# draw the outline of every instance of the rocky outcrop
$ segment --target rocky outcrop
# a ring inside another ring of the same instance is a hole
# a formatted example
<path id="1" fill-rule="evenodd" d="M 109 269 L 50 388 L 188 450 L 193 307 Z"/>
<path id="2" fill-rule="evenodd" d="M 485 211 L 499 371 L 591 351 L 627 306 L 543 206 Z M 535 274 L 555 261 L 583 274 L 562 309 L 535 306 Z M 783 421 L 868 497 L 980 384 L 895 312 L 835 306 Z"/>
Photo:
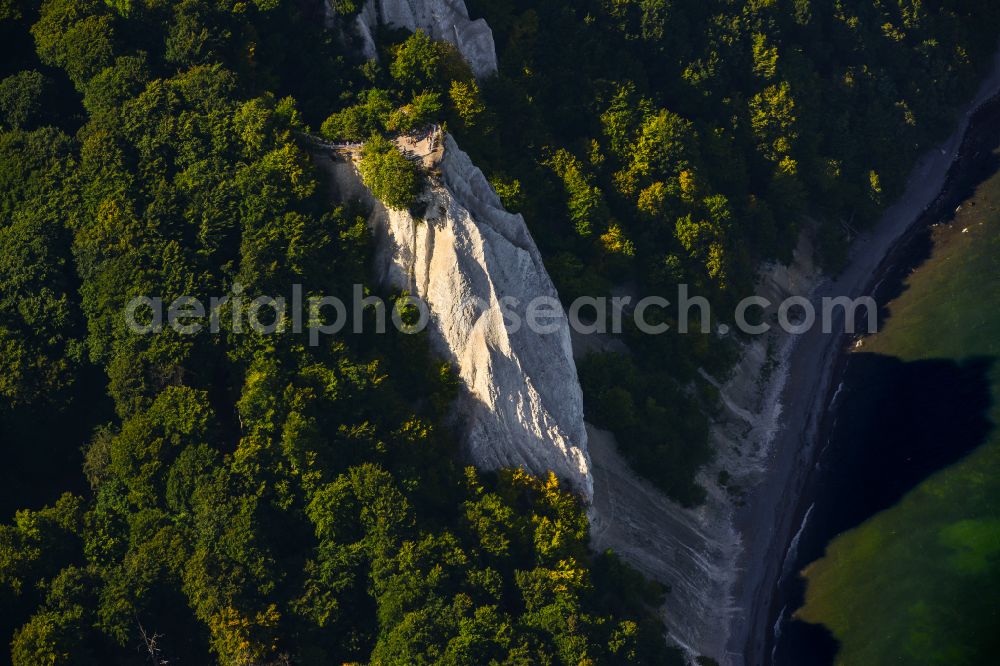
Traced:
<path id="1" fill-rule="evenodd" d="M 454 408 L 455 420 L 471 460 L 481 468 L 522 467 L 538 475 L 553 471 L 590 502 L 593 489 L 581 390 L 572 353 L 568 321 L 523 217 L 507 212 L 482 173 L 449 136 L 443 139 L 443 151 L 433 152 L 434 143 L 403 143 L 410 153 L 424 157 L 427 166 L 439 174 L 414 208 L 426 208 L 422 217 L 375 202 L 369 222 L 376 239 L 375 272 L 381 284 L 417 295 L 429 305 L 431 340 L 437 354 L 452 361 L 462 381 L 463 390 Z M 359 175 L 343 161 L 326 165 L 345 195 L 358 192 Z M 551 324 L 551 332 L 537 332 L 527 325 L 527 310 L 532 301 L 541 304 L 540 311 L 555 313 L 552 319 L 540 318 L 541 324 Z"/>
<path id="2" fill-rule="evenodd" d="M 471 20 L 464 0 L 367 0 L 358 16 L 354 20 L 351 27 L 361 40 L 362 51 L 366 58 L 375 59 L 377 55 L 373 34 L 379 25 L 415 31 L 420 29 L 434 39 L 452 43 L 468 63 L 477 79 L 482 79 L 496 73 L 498 69 L 495 43 L 491 29 L 484 19 Z M 327 2 L 327 24 L 332 25 L 335 21 L 335 13 Z"/>

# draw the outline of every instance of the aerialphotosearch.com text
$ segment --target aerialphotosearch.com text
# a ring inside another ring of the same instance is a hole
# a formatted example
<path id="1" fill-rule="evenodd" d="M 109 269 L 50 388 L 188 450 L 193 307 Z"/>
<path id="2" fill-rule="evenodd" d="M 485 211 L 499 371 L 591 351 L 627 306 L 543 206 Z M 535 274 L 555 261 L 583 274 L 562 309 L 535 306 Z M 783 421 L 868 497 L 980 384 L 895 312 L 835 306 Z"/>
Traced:
<path id="1" fill-rule="evenodd" d="M 673 300 L 662 295 L 644 296 L 579 297 L 566 307 L 555 297 L 543 296 L 524 301 L 506 295 L 488 302 L 474 297 L 448 308 L 474 321 L 485 316 L 498 318 L 511 336 L 526 330 L 539 335 L 555 334 L 565 326 L 582 335 L 622 334 L 628 321 L 642 334 L 654 335 L 699 333 L 727 335 L 735 329 L 747 335 L 763 335 L 778 327 L 788 334 L 801 335 L 820 325 L 823 333 L 876 333 L 878 324 L 878 307 L 873 298 L 826 297 L 815 301 L 796 295 L 777 303 L 756 294 L 740 300 L 728 318 L 713 318 L 712 307 L 707 298 L 690 294 L 688 285 L 680 284 Z M 124 319 L 130 331 L 138 335 L 152 335 L 169 329 L 182 336 L 208 333 L 305 334 L 311 346 L 318 346 L 324 338 L 345 332 L 385 334 L 390 321 L 400 333 L 415 334 L 426 329 L 432 318 L 430 306 L 422 299 L 406 294 L 388 303 L 379 296 L 367 295 L 363 285 L 354 285 L 351 298 L 304 295 L 301 285 L 294 285 L 290 296 L 250 296 L 236 283 L 227 295 L 205 299 L 185 295 L 167 302 L 163 297 L 139 296 L 128 302 Z"/>

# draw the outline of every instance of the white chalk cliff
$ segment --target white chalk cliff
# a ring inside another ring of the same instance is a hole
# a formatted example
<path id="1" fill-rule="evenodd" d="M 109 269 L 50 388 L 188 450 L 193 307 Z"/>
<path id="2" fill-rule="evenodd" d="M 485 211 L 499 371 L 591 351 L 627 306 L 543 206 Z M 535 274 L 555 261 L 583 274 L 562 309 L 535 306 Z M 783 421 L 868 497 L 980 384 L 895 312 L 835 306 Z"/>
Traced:
<path id="1" fill-rule="evenodd" d="M 464 0 L 367 0 L 362 9 L 349 28 L 361 38 L 363 56 L 370 59 L 378 58 L 373 34 L 379 25 L 412 31 L 421 30 L 436 40 L 452 43 L 462 55 L 478 80 L 496 73 L 498 68 L 495 44 L 491 29 L 484 19 L 471 20 Z M 327 1 L 327 22 L 331 27 L 336 21 L 336 13 Z"/>
<path id="2" fill-rule="evenodd" d="M 405 144 L 438 173 L 418 202 L 427 209 L 422 218 L 416 218 L 407 210 L 392 210 L 368 197 L 373 209 L 369 221 L 376 240 L 375 273 L 381 284 L 416 295 L 428 304 L 431 316 L 429 330 L 436 353 L 452 361 L 462 381 L 463 390 L 453 409 L 469 457 L 481 468 L 521 467 L 538 475 L 553 471 L 590 502 L 593 489 L 581 390 L 572 353 L 568 320 L 522 216 L 508 213 L 482 173 L 448 135 L 439 150 L 433 151 L 429 142 Z M 360 178 L 346 157 L 326 163 L 343 198 L 358 198 Z M 539 303 L 539 323 L 551 326 L 551 332 L 536 331 L 527 325 L 530 303 Z"/>

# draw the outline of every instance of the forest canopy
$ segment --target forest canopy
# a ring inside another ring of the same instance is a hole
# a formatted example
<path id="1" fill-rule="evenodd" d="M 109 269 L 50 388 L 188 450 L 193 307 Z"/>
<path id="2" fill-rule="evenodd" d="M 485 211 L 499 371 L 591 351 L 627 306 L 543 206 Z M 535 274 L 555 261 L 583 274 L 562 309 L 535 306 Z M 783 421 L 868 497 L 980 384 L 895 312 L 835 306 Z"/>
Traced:
<path id="1" fill-rule="evenodd" d="M 351 42 L 324 28 L 320 1 L 0 0 L 0 436 L 9 457 L 0 486 L 0 623 L 13 665 L 134 663 L 307 664 L 570 664 L 681 663 L 657 611 L 667 587 L 647 581 L 611 553 L 591 553 L 585 507 L 558 479 L 509 470 L 489 474 L 465 466 L 444 419 L 457 388 L 452 368 L 430 354 L 423 336 L 341 334 L 314 348 L 292 334 L 237 333 L 224 315 L 221 334 L 134 336 L 123 325 L 131 298 L 287 293 L 298 284 L 310 295 L 344 295 L 367 280 L 371 247 L 363 209 L 334 201 L 310 151 L 310 136 L 365 144 L 361 170 L 366 183 L 390 207 L 410 207 L 425 181 L 390 139 L 442 123 L 475 159 L 510 210 L 523 213 L 563 299 L 602 295 L 623 284 L 653 295 L 685 282 L 722 304 L 749 287 L 761 260 L 788 260 L 803 228 L 816 236 L 826 268 L 835 272 L 852 230 L 870 224 L 899 191 L 916 156 L 949 129 L 995 50 L 1000 7 L 987 1 L 681 0 L 471 0 L 470 11 L 491 23 L 500 56 L 500 75 L 477 82 L 455 48 L 417 33 L 379 32 L 379 61 L 363 61 Z M 694 476 L 710 458 L 708 423 L 718 397 L 698 371 L 724 376 L 734 359 L 734 341 L 704 335 L 653 337 L 625 331 L 628 354 L 587 356 L 579 364 L 588 419 L 614 431 L 632 464 L 678 502 L 694 506 L 705 497 Z M 361 11 L 360 1 L 334 2 L 344 16 Z"/>

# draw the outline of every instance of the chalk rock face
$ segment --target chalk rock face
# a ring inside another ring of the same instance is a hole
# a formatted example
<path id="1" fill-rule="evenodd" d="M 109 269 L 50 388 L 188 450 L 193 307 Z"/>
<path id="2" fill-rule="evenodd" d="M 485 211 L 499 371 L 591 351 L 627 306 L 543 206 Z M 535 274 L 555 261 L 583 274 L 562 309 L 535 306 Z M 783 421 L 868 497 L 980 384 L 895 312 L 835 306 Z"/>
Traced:
<path id="1" fill-rule="evenodd" d="M 482 468 L 521 467 L 538 475 L 553 471 L 590 502 L 593 489 L 581 390 L 572 353 L 568 320 L 522 216 L 508 213 L 482 173 L 448 136 L 433 161 L 441 177 L 422 196 L 420 203 L 427 206 L 422 220 L 405 210 L 391 210 L 376 201 L 369 223 L 376 237 L 375 275 L 383 284 L 417 295 L 428 304 L 431 313 L 429 331 L 436 353 L 453 362 L 464 386 L 453 411 L 471 461 Z M 527 313 L 531 302 L 537 303 L 537 321 L 546 328 L 529 327 Z M 346 181 L 343 168 L 335 176 L 342 193 L 355 187 Z"/>
<path id="2" fill-rule="evenodd" d="M 376 58 L 376 52 L 373 34 L 378 25 L 406 29 L 412 32 L 420 29 L 434 39 L 453 43 L 470 66 L 475 76 L 481 80 L 497 72 L 497 57 L 493 33 L 484 19 L 471 20 L 464 0 L 368 0 L 355 21 L 354 28 L 362 38 L 364 55 L 369 58 Z"/>

